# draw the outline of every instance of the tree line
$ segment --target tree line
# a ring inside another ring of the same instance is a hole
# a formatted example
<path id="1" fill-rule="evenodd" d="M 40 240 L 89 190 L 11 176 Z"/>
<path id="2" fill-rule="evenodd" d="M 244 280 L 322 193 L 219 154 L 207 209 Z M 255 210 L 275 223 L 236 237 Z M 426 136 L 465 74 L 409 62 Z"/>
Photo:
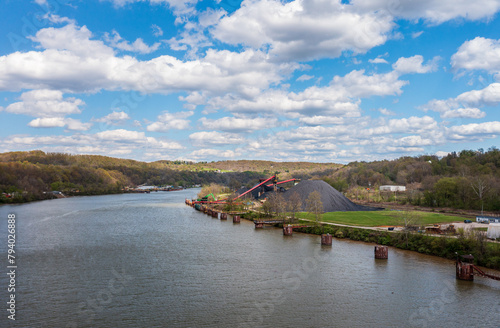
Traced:
<path id="1" fill-rule="evenodd" d="M 54 198 L 52 191 L 59 191 L 69 195 L 93 195 L 123 192 L 126 187 L 135 187 L 139 185 L 149 185 L 164 186 L 168 185 L 189 187 L 194 185 L 216 183 L 226 185 L 244 185 L 261 178 L 262 174 L 254 172 L 236 172 L 220 173 L 213 171 L 199 171 L 177 170 L 170 168 L 171 163 L 154 162 L 150 163 L 102 156 L 88 155 L 73 155 L 61 153 L 45 153 L 41 151 L 32 151 L 28 152 L 16 152 L 0 154 L 0 203 L 15 203 Z"/>
<path id="2" fill-rule="evenodd" d="M 430 155 L 425 155 L 414 157 L 404 157 L 394 160 L 389 160 L 370 162 L 354 162 L 321 177 L 338 190 L 347 194 L 350 199 L 362 199 L 381 202 L 390 201 L 421 206 L 438 207 L 450 207 L 460 209 L 468 209 L 494 211 L 500 210 L 500 152 L 496 147 L 492 147 L 486 151 L 482 149 L 476 150 L 465 150 L 458 152 L 453 152 L 442 158 Z M 401 185 L 406 187 L 406 192 L 401 194 L 379 192 L 378 187 L 382 185 Z"/>

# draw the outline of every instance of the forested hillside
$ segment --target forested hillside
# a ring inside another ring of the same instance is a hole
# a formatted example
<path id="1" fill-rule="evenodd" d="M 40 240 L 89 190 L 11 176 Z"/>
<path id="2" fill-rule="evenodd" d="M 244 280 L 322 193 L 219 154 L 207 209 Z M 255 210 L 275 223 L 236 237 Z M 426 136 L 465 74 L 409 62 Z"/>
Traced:
<path id="1" fill-rule="evenodd" d="M 56 190 L 72 194 L 100 194 L 121 192 L 126 187 L 133 187 L 144 184 L 153 185 L 170 185 L 191 186 L 197 184 L 217 183 L 235 189 L 244 185 L 248 186 L 257 182 L 259 178 L 268 177 L 278 171 L 280 180 L 293 177 L 300 179 L 323 179 L 353 200 L 368 200 L 372 202 L 388 202 L 407 203 L 420 206 L 441 207 L 493 211 L 500 211 L 500 151 L 493 146 L 486 152 L 481 149 L 454 152 L 443 158 L 427 155 L 372 162 L 355 162 L 345 165 L 326 163 L 255 161 L 249 160 L 193 163 L 186 161 L 159 161 L 151 163 L 93 155 L 73 155 L 58 153 L 45 153 L 41 151 L 17 152 L 0 154 L 0 192 L 15 196 L 10 198 L 0 195 L 0 202 L 19 202 L 46 198 L 47 192 Z M 403 193 L 379 192 L 379 185 L 404 185 L 408 191 Z"/>
<path id="2" fill-rule="evenodd" d="M 235 172 L 219 173 L 215 170 L 204 170 L 194 166 L 189 170 L 179 170 L 179 165 L 172 162 L 160 162 L 148 163 L 131 160 L 118 159 L 104 156 L 84 155 L 73 155 L 58 153 L 45 153 L 41 151 L 32 151 L 28 152 L 16 152 L 0 154 L 0 203 L 30 201 L 53 197 L 51 191 L 61 191 L 67 194 L 91 195 L 123 192 L 124 187 L 133 187 L 144 184 L 161 186 L 165 185 L 182 186 L 191 186 L 197 184 L 217 183 L 224 185 L 231 185 L 236 188 L 258 180 L 263 175 L 255 172 Z"/>
<path id="3" fill-rule="evenodd" d="M 495 211 L 500 210 L 500 152 L 495 146 L 485 152 L 481 149 L 476 151 L 470 150 L 464 150 L 458 153 L 454 152 L 443 158 L 432 156 L 405 157 L 390 161 L 362 162 L 353 162 L 331 174 L 321 177 L 340 191 L 346 192 L 350 198 L 366 199 L 370 196 L 370 201 L 393 201 L 433 207 L 448 207 L 480 210 L 484 205 L 484 210 Z M 380 193 L 377 188 L 382 185 L 399 185 L 406 186 L 407 191 L 399 195 L 392 193 Z M 370 187 L 370 191 L 365 190 Z"/>

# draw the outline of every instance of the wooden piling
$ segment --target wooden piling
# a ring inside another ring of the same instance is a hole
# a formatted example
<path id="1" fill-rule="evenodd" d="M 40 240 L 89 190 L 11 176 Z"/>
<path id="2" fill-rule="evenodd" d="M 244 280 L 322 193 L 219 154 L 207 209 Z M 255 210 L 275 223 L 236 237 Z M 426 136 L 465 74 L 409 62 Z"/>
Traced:
<path id="1" fill-rule="evenodd" d="M 290 225 L 286 225 L 288 226 L 283 226 L 283 235 L 288 236 L 292 236 L 293 234 L 293 227 Z"/>
<path id="2" fill-rule="evenodd" d="M 220 215 L 220 219 L 223 220 L 227 220 L 227 213 L 221 213 Z"/>
<path id="3" fill-rule="evenodd" d="M 378 259 L 388 259 L 388 247 L 386 246 L 377 245 L 374 250 L 375 258 Z"/>
<path id="4" fill-rule="evenodd" d="M 214 210 L 212 212 L 212 217 L 214 218 L 218 218 L 218 214 L 220 214 Z"/>
<path id="5" fill-rule="evenodd" d="M 332 246 L 332 234 L 331 236 L 328 232 L 327 234 L 322 234 L 321 237 L 321 245 L 330 246 Z"/>
<path id="6" fill-rule="evenodd" d="M 236 215 L 234 215 L 233 218 L 233 223 L 240 223 L 240 216 Z"/>

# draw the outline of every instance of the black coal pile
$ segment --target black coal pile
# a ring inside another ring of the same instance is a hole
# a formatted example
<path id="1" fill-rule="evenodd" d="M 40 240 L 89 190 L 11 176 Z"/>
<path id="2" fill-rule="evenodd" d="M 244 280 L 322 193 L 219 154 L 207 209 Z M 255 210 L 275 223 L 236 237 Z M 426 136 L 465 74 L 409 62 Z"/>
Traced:
<path id="1" fill-rule="evenodd" d="M 324 212 L 349 211 L 367 211 L 380 210 L 380 208 L 368 207 L 355 204 L 329 184 L 321 180 L 305 180 L 286 191 L 283 195 L 288 200 L 295 191 L 300 197 L 302 201 L 302 210 L 305 211 L 307 205 L 306 201 L 312 191 L 318 191 L 321 195 L 321 199 L 324 208 Z"/>

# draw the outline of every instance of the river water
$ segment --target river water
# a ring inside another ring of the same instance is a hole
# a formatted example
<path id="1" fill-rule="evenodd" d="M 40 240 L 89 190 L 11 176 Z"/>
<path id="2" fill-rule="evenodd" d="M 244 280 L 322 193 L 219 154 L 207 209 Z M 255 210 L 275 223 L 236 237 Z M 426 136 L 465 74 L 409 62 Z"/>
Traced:
<path id="1" fill-rule="evenodd" d="M 240 224 L 214 219 L 185 205 L 183 199 L 194 197 L 199 189 L 183 191 L 67 198 L 21 205 L 0 207 L 1 227 L 0 264 L 3 272 L 7 272 L 7 215 L 16 214 L 16 322 L 9 320 L 7 309 L 9 277 L 5 274 L 0 275 L 1 316 L 0 326 L 33 327 L 458 327 L 500 327 L 500 282 L 477 277 L 474 282 L 456 281 L 453 261 L 390 248 L 388 260 L 374 260 L 373 244 L 334 239 L 332 247 L 322 247 L 318 236 L 295 233 L 291 238 L 283 236 L 281 230 L 273 228 L 255 230 L 253 223 L 243 220 Z"/>

